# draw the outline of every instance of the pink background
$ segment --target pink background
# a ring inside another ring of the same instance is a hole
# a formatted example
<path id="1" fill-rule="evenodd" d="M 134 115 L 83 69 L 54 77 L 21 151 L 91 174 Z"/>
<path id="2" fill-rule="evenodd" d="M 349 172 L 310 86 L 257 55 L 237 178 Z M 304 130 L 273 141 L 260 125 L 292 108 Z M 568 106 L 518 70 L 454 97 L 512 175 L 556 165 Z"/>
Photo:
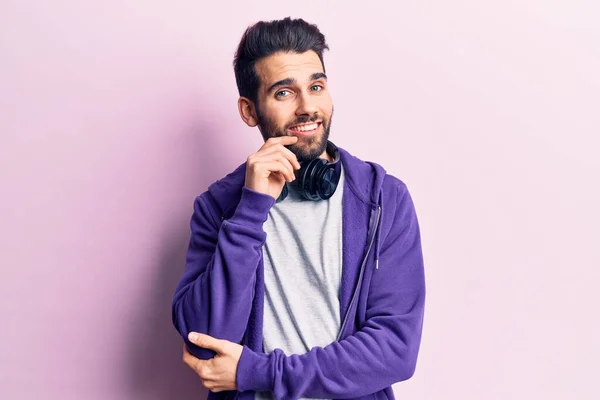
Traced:
<path id="1" fill-rule="evenodd" d="M 394 386 L 399 399 L 600 399 L 597 379 L 600 354 L 599 304 L 600 172 L 600 8 L 597 1 L 411 1 L 353 6 L 320 1 L 288 2 L 114 1 L 4 1 L 0 2 L 0 297 L 0 399 L 103 400 L 199 399 L 205 397 L 198 378 L 181 363 L 181 343 L 170 322 L 170 298 L 182 270 L 194 197 L 263 144 L 259 132 L 243 125 L 236 108 L 237 93 L 231 63 L 236 44 L 246 26 L 260 19 L 300 16 L 321 26 L 331 47 L 326 60 L 336 110 L 331 139 L 363 159 L 376 160 L 409 185 L 421 220 L 428 284 L 428 299 L 424 335 L 416 374 L 411 380 Z"/>

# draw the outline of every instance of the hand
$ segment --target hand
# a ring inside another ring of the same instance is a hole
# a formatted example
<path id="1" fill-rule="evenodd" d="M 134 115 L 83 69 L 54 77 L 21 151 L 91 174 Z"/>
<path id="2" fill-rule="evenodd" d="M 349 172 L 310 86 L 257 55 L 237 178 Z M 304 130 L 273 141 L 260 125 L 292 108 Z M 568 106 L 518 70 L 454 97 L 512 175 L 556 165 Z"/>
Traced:
<path id="1" fill-rule="evenodd" d="M 247 165 L 245 181 L 245 186 L 258 192 L 270 195 L 275 199 L 278 198 L 286 182 L 291 182 L 295 180 L 294 169 L 300 169 L 300 165 L 294 153 L 283 146 L 293 144 L 297 142 L 298 138 L 294 136 L 280 136 L 282 137 L 269 138 L 257 152 L 250 155 L 247 159 Z"/>
<path id="2" fill-rule="evenodd" d="M 199 359 L 190 354 L 185 345 L 183 347 L 183 359 L 184 363 L 195 371 L 200 376 L 203 386 L 213 392 L 217 392 L 237 389 L 236 376 L 238 363 L 244 346 L 229 341 L 216 339 L 208 335 L 193 332 L 188 335 L 188 339 L 194 344 L 203 348 L 215 351 L 216 355 L 212 359 L 206 360 Z"/>

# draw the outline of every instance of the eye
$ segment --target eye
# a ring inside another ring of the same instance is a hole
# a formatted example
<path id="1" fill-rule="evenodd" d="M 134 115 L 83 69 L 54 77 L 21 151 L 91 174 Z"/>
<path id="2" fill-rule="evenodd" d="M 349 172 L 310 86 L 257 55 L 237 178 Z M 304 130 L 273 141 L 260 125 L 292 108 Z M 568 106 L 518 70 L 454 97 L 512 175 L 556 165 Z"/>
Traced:
<path id="1" fill-rule="evenodd" d="M 287 90 L 280 90 L 274 95 L 278 98 L 281 98 L 286 97 L 287 94 L 289 94 L 289 91 Z"/>
<path id="2" fill-rule="evenodd" d="M 319 91 L 323 90 L 323 86 L 321 85 L 313 85 L 312 87 L 311 85 L 311 90 L 315 91 Z"/>

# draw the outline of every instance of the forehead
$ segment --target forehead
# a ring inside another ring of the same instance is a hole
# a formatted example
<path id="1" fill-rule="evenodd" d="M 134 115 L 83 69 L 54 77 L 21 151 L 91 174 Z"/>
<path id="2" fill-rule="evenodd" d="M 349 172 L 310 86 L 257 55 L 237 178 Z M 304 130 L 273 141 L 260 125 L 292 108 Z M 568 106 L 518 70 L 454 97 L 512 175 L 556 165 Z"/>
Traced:
<path id="1" fill-rule="evenodd" d="M 301 81 L 308 80 L 315 73 L 324 72 L 321 62 L 316 52 L 310 50 L 304 53 L 281 52 L 275 53 L 258 61 L 255 66 L 257 74 L 260 79 L 262 89 L 267 88 L 273 83 L 283 79 L 293 78 L 297 81 Z"/>

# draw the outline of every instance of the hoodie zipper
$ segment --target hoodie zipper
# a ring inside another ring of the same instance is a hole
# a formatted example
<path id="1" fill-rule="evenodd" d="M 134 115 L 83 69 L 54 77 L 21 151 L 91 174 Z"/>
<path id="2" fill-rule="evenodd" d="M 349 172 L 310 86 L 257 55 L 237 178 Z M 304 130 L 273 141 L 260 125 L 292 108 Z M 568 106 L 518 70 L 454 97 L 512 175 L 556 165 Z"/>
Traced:
<path id="1" fill-rule="evenodd" d="M 368 248 L 364 258 L 362 262 L 357 283 L 350 303 L 347 310 L 343 321 L 338 334 L 336 341 L 339 341 L 342 334 L 354 302 L 358 294 L 358 289 L 361 284 L 365 266 L 375 239 L 380 221 L 381 207 L 382 206 L 378 205 L 377 212 L 377 216 L 374 228 L 371 237 Z M 377 265 L 379 260 L 376 260 Z"/>

